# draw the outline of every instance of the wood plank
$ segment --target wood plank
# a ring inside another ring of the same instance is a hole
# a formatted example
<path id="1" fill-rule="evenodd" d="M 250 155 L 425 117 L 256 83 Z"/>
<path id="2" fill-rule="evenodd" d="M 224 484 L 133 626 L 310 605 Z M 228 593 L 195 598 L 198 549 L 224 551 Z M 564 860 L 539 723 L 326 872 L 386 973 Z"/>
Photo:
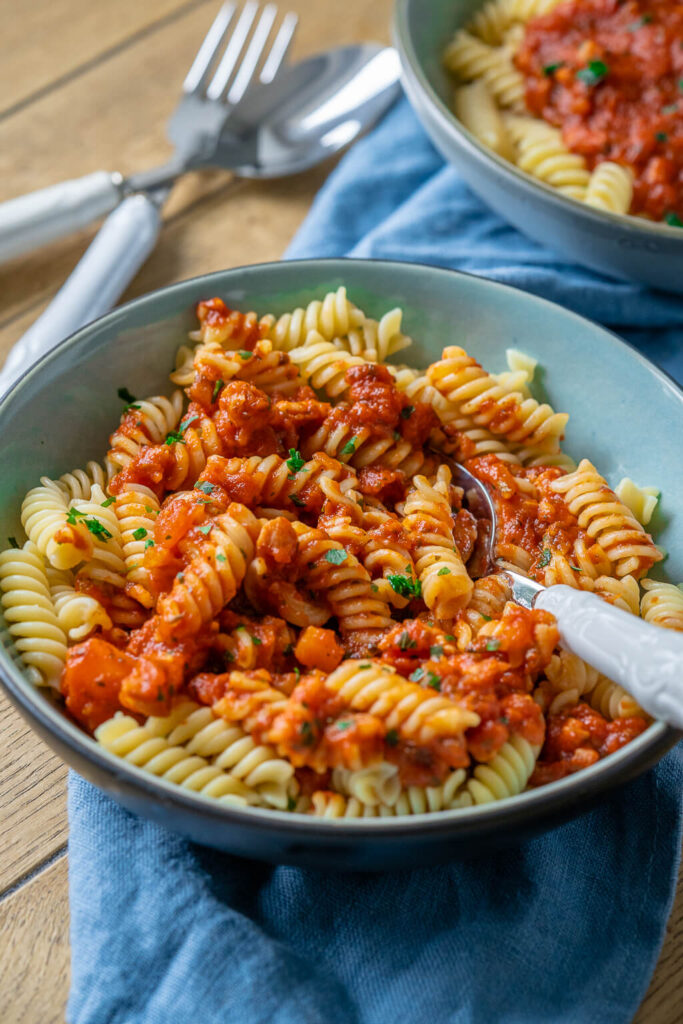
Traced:
<path id="1" fill-rule="evenodd" d="M 0 892 L 4 891 L 32 871 L 66 843 L 67 831 L 65 788 L 67 769 L 60 759 L 42 742 L 8 701 L 4 694 L 0 692 L 0 797 L 2 840 L 0 844 Z"/>
<path id="2" fill-rule="evenodd" d="M 632 1024 L 678 1024 L 683 1018 L 683 864 L 678 881 L 675 903 L 667 928 L 667 932 L 659 960 L 645 998 Z"/>
<path id="3" fill-rule="evenodd" d="M 69 913 L 67 879 L 67 856 L 63 855 L 29 882 L 0 902 L 0 979 L 0 1019 L 5 1024 L 63 1024 L 69 984 Z"/>
<path id="4" fill-rule="evenodd" d="M 193 9 L 174 22 L 139 40 L 31 105 L 27 110 L 0 123 L 0 199 L 104 167 L 128 172 L 162 162 L 170 152 L 162 129 L 176 101 L 182 77 L 207 26 L 207 9 Z M 89 230 L 6 265 L 0 278 L 0 324 L 56 291 L 77 261 L 93 232 Z M 307 0 L 295 0 L 287 5 L 302 15 L 296 46 L 298 55 L 362 38 L 387 38 L 391 0 L 366 6 L 364 0 L 348 0 L 343 19 L 333 18 L 325 5 L 308 6 Z M 218 210 L 213 241 L 217 259 L 210 261 L 212 267 L 255 262 L 249 238 L 240 245 L 233 220 L 236 211 L 226 196 L 225 212 Z M 280 196 L 286 230 L 293 230 L 299 220 L 287 212 L 287 200 L 302 195 L 301 179 L 310 183 L 309 199 L 325 173 L 321 168 L 314 176 L 252 186 L 255 196 Z M 204 190 L 211 195 L 228 180 L 224 173 L 195 175 L 181 183 L 167 210 L 170 217 L 185 204 L 198 202 Z M 169 251 L 169 273 L 154 275 L 160 282 L 179 279 L 178 260 L 182 260 L 182 277 L 201 272 L 207 263 L 192 267 L 187 255 Z M 234 243 L 235 257 L 218 259 L 220 248 Z M 248 221 L 255 229 L 260 217 L 253 211 Z M 273 212 L 264 208 L 263 225 Z M 285 244 L 281 243 L 270 252 L 279 253 Z M 75 140 L 76 144 L 64 145 L 64 139 Z"/>
<path id="5" fill-rule="evenodd" d="M 117 0 L 116 4 L 102 0 L 33 0 L 23 5 L 19 17 L 16 0 L 0 0 L 0 23 L 2 27 L 2 60 L 0 64 L 0 116 L 26 104 L 49 89 L 58 88 L 66 77 L 74 77 L 94 63 L 105 61 L 114 51 L 132 37 L 155 30 L 159 22 L 177 17 L 186 8 L 203 4 L 206 8 L 207 25 L 213 8 L 218 8 L 217 0 L 144 0 Z"/>

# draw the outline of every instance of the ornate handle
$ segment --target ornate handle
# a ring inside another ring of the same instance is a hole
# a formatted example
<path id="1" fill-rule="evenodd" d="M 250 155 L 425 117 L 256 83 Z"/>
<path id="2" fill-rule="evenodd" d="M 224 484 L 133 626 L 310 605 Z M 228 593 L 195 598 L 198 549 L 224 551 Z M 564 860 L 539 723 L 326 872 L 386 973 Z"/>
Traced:
<path id="1" fill-rule="evenodd" d="M 0 395 L 27 369 L 71 333 L 110 310 L 154 247 L 160 228 L 160 213 L 156 204 L 141 194 L 127 199 L 109 216 L 77 266 L 45 311 L 11 350 L 0 377 Z"/>
<path id="2" fill-rule="evenodd" d="M 607 603 L 597 596 L 557 584 L 538 594 L 534 605 L 556 615 L 563 645 L 626 689 L 650 715 L 683 730 L 683 634 L 653 626 Z"/>
<path id="3" fill-rule="evenodd" d="M 84 226 L 113 210 L 122 198 L 120 174 L 100 171 L 25 195 L 0 204 L 0 262 L 8 260 L 63 236 Z"/>

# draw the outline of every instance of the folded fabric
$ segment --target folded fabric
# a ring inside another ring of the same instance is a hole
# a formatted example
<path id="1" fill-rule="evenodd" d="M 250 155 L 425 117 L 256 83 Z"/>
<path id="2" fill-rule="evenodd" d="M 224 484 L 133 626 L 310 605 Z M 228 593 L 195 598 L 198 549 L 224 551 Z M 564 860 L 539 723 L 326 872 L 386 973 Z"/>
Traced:
<path id="1" fill-rule="evenodd" d="M 441 867 L 374 875 L 332 873 L 266 865 L 204 849 L 129 813 L 73 773 L 69 785 L 72 988 L 67 1014 L 70 1024 L 425 1024 L 622 1024 L 632 1019 L 656 962 L 672 900 L 680 850 L 683 753 L 679 746 L 652 771 L 619 790 L 577 820 L 529 842 Z M 320 194 L 288 255 L 385 257 L 457 267 L 514 284 L 560 302 L 618 329 L 682 379 L 683 301 L 630 284 L 616 283 L 569 264 L 518 234 L 487 210 L 435 153 L 404 101 L 343 160 Z"/>

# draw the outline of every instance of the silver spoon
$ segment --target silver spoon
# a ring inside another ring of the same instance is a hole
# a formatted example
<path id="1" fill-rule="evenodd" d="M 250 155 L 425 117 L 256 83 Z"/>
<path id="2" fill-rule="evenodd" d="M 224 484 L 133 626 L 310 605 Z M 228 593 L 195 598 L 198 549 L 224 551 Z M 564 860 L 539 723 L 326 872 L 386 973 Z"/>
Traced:
<path id="1" fill-rule="evenodd" d="M 111 309 L 154 247 L 161 227 L 160 209 L 168 195 L 173 182 L 183 171 L 209 166 L 221 166 L 249 178 L 273 178 L 297 173 L 325 160 L 354 141 L 391 105 L 399 91 L 400 62 L 395 50 L 364 43 L 319 55 L 280 71 L 276 83 L 256 87 L 240 101 L 239 111 L 228 118 L 217 142 L 179 165 L 174 160 L 164 167 L 129 178 L 126 187 L 139 190 L 112 212 L 64 285 L 41 316 L 11 350 L 0 377 L 0 395 L 37 360 L 67 336 Z"/>
<path id="2" fill-rule="evenodd" d="M 491 571 L 504 572 L 511 580 L 514 601 L 525 607 L 547 610 L 556 617 L 562 645 L 627 690 L 649 714 L 679 729 L 683 729 L 683 635 L 652 625 L 610 604 L 593 594 L 563 585 L 556 585 L 548 588 L 497 562 L 496 555 L 496 511 L 488 490 L 478 479 L 460 464 L 438 452 L 434 453 L 451 468 L 454 483 L 464 489 L 464 503 L 481 524 L 477 546 L 468 567 L 472 575 L 479 577 Z"/>

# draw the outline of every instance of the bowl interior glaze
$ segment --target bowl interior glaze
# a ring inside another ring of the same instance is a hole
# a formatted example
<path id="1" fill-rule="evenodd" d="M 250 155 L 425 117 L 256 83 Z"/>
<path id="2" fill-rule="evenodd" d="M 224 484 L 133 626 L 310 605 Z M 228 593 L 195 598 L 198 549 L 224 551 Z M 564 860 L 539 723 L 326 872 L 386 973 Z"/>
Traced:
<path id="1" fill-rule="evenodd" d="M 11 536 L 21 536 L 19 510 L 23 494 L 45 474 L 54 476 L 103 456 L 122 407 L 116 389 L 126 386 L 136 397 L 168 392 L 175 351 L 195 325 L 193 307 L 199 299 L 219 295 L 232 307 L 280 314 L 345 283 L 352 301 L 377 317 L 396 304 L 405 310 L 404 330 L 417 340 L 400 358 L 418 367 L 437 357 L 445 344 L 459 343 L 492 371 L 505 369 L 505 347 L 516 346 L 539 360 L 540 397 L 571 413 L 565 446 L 574 457 L 589 456 L 613 485 L 626 474 L 639 483 L 660 486 L 663 497 L 651 528 L 667 551 L 666 574 L 674 580 L 683 578 L 683 538 L 678 510 L 683 507 L 683 478 L 676 470 L 683 427 L 683 394 L 670 380 L 615 335 L 559 307 L 515 289 L 451 271 L 416 265 L 354 260 L 293 261 L 235 269 L 184 282 L 136 300 L 81 330 L 37 364 L 0 403 L 0 546 Z M 0 673 L 12 699 L 52 745 L 81 771 L 127 806 L 205 842 L 227 849 L 250 849 L 256 856 L 303 862 L 318 850 L 316 863 L 335 863 L 336 852 L 326 857 L 324 847 L 330 836 L 352 836 L 349 857 L 366 868 L 414 860 L 407 834 L 416 840 L 415 851 L 436 831 L 453 851 L 459 834 L 491 834 L 522 817 L 537 826 L 542 817 L 641 770 L 673 744 L 676 735 L 657 722 L 627 748 L 578 776 L 497 805 L 416 818 L 334 822 L 303 821 L 273 811 L 227 809 L 150 776 L 109 756 L 28 683 L 8 650 L 0 649 Z M 394 853 L 380 855 L 379 835 L 394 843 Z"/>

